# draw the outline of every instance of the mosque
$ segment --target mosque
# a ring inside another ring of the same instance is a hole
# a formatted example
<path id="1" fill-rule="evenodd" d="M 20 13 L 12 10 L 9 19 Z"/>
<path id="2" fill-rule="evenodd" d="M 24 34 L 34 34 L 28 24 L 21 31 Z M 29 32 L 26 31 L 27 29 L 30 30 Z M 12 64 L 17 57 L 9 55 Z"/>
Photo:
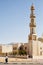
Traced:
<path id="1" fill-rule="evenodd" d="M 28 36 L 28 42 L 26 43 L 15 43 L 8 45 L 0 45 L 0 54 L 3 53 L 4 53 L 8 51 L 10 51 L 7 53 L 12 52 L 17 52 L 17 54 L 19 50 L 18 50 L 21 45 L 23 44 L 24 46 L 24 48 L 29 56 L 32 58 L 34 58 L 39 57 L 40 59 L 40 57 L 43 58 L 43 37 L 38 38 L 36 32 L 36 24 L 35 20 L 36 16 L 35 17 L 34 11 L 35 9 L 33 3 L 30 10 L 31 10 L 30 18 L 30 22 L 29 26 L 30 28 L 30 32 Z"/>
<path id="2" fill-rule="evenodd" d="M 32 4 L 31 8 L 30 20 L 31 20 L 29 25 L 30 29 L 30 35 L 29 33 L 28 38 L 29 42 L 28 40 L 29 48 L 29 55 L 33 57 L 39 57 L 43 56 L 43 37 L 38 38 L 36 32 L 36 26 L 35 17 L 36 19 L 34 12 L 35 9 L 33 5 Z"/>

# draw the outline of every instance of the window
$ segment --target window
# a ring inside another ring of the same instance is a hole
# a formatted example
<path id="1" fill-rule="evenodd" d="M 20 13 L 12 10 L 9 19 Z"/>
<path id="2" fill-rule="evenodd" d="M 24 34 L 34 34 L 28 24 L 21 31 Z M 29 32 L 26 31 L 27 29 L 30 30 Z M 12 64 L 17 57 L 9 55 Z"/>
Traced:
<path id="1" fill-rule="evenodd" d="M 39 48 L 42 49 L 42 47 Z"/>
<path id="2" fill-rule="evenodd" d="M 14 47 L 13 50 L 16 50 L 17 48 L 18 47 Z"/>
<path id="3" fill-rule="evenodd" d="M 33 33 L 34 29 L 32 28 L 32 35 L 34 32 Z"/>
<path id="4" fill-rule="evenodd" d="M 25 51 L 27 48 L 28 47 L 25 47 Z"/>
<path id="5" fill-rule="evenodd" d="M 41 50 L 40 55 L 42 55 L 42 51 Z"/>

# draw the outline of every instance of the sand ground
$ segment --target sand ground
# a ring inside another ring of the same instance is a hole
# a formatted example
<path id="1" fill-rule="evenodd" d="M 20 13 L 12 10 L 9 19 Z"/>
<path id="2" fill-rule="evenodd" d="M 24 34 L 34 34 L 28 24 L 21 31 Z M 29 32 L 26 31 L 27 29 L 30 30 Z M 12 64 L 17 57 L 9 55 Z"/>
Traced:
<path id="1" fill-rule="evenodd" d="M 15 58 L 8 58 L 8 63 L 13 63 L 17 62 L 21 62 L 25 63 L 23 62 L 28 63 L 43 63 L 43 59 L 32 59 L 31 58 L 29 59 L 30 58 L 26 59 Z M 0 62 L 5 62 L 5 57 L 0 57 Z"/>

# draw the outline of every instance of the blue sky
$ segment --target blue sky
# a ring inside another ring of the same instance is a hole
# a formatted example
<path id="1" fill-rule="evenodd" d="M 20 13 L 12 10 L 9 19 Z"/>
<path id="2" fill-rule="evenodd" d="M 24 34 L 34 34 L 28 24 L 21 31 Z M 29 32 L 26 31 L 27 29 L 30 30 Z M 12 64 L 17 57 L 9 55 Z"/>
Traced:
<path id="1" fill-rule="evenodd" d="M 28 37 L 30 29 L 29 30 L 30 16 L 30 8 L 33 2 L 35 9 L 35 14 L 36 18 L 35 21 L 37 25 L 36 30 L 36 34 L 37 32 L 38 37 L 42 35 L 43 31 L 43 0 L 0 0 L 0 43 L 5 43 L 5 44 L 13 42 L 28 42 Z"/>

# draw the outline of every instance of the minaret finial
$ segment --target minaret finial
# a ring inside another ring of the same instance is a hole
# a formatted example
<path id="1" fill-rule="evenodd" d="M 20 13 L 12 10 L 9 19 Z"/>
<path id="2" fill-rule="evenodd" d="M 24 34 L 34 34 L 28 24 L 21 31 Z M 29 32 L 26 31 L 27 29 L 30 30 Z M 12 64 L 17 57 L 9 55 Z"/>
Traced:
<path id="1" fill-rule="evenodd" d="M 34 10 L 34 6 L 32 2 L 31 10 Z"/>
<path id="2" fill-rule="evenodd" d="M 33 2 L 32 5 L 33 7 Z"/>

